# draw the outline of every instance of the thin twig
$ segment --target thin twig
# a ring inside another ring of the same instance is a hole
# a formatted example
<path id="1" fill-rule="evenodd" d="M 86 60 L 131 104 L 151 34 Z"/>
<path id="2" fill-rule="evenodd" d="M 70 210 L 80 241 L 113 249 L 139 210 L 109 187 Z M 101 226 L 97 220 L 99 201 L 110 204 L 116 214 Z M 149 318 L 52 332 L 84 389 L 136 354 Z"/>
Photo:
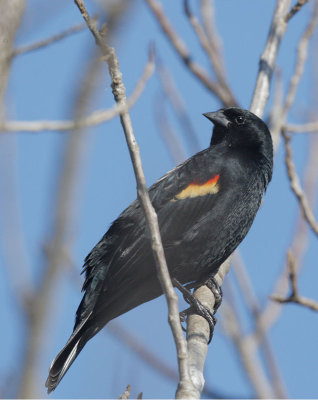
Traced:
<path id="1" fill-rule="evenodd" d="M 285 22 L 288 22 L 302 7 L 302 6 L 306 4 L 309 0 L 298 0 L 296 4 L 292 8 L 285 17 Z"/>
<path id="2" fill-rule="evenodd" d="M 293 74 L 290 80 L 284 104 L 282 105 L 278 95 L 274 97 L 279 102 L 274 102 L 272 114 L 271 112 L 272 122 L 271 131 L 273 140 L 274 150 L 277 150 L 281 138 L 280 135 L 282 128 L 286 123 L 288 112 L 294 102 L 299 84 L 304 72 L 305 65 L 307 60 L 309 42 L 317 22 L 318 6 L 316 0 L 314 10 L 307 26 L 301 38 L 297 47 L 297 55 Z M 281 87 L 279 83 L 278 87 Z"/>
<path id="3" fill-rule="evenodd" d="M 298 283 L 297 266 L 296 261 L 290 250 L 287 253 L 287 267 L 289 272 L 289 276 L 291 289 L 291 293 L 289 296 L 285 297 L 277 295 L 273 295 L 269 298 L 280 303 L 295 303 L 306 307 L 314 311 L 318 311 L 318 302 L 300 295 L 298 289 Z"/>
<path id="4" fill-rule="evenodd" d="M 275 301 L 283 304 L 288 303 L 295 303 L 310 309 L 314 311 L 318 311 L 318 302 L 303 296 L 298 295 L 296 296 L 292 295 L 286 298 L 278 296 L 279 295 L 274 295 L 270 296 L 270 298 Z"/>
<path id="5" fill-rule="evenodd" d="M 308 162 L 304 176 L 304 189 L 311 204 L 315 204 L 317 194 L 318 160 L 317 156 L 318 148 L 318 138 L 315 136 L 311 138 L 311 142 L 309 148 Z M 297 266 L 300 272 L 303 265 L 303 259 L 309 244 L 309 226 L 300 213 L 300 214 L 294 229 L 294 236 L 290 247 L 297 262 Z M 277 321 L 283 308 L 281 304 L 269 300 L 263 309 L 261 316 L 261 323 L 265 330 L 269 330 L 273 324 Z M 289 289 L 288 281 L 286 278 L 286 271 L 287 267 L 285 264 L 279 277 L 275 283 L 273 293 L 279 293 L 280 296 L 286 297 Z"/>
<path id="6" fill-rule="evenodd" d="M 245 265 L 240 254 L 238 249 L 234 254 L 232 258 L 233 267 L 232 268 L 239 286 L 246 305 L 254 319 L 255 327 L 255 332 L 250 336 L 250 340 L 256 340 L 256 343 L 250 347 L 258 351 L 257 344 L 259 342 L 264 354 L 264 358 L 268 366 L 269 374 L 272 380 L 272 385 L 275 391 L 275 396 L 279 398 L 287 398 L 286 390 L 281 373 L 278 367 L 274 351 L 273 350 L 269 339 L 267 335 L 267 331 L 261 322 L 261 307 L 256 295 Z"/>
<path id="7" fill-rule="evenodd" d="M 312 229 L 315 234 L 318 235 L 318 224 L 312 211 L 310 205 L 306 196 L 301 187 L 300 183 L 299 178 L 296 172 L 292 157 L 292 151 L 290 143 L 290 137 L 283 129 L 282 133 L 285 143 L 285 152 L 286 150 L 285 160 L 286 166 L 291 188 L 297 198 L 301 208 L 304 217 Z"/>
<path id="8" fill-rule="evenodd" d="M 178 299 L 173 287 L 166 262 L 160 235 L 157 216 L 151 203 L 147 189 L 140 156 L 139 148 L 136 141 L 127 107 L 120 115 L 122 125 L 132 161 L 137 183 L 138 198 L 142 206 L 150 233 L 151 240 L 158 276 L 167 301 L 169 313 L 169 321 L 172 331 L 177 349 L 179 373 L 180 380 L 178 386 L 186 393 L 188 398 L 195 398 L 197 395 L 190 378 L 188 370 L 186 341 L 183 335 L 179 318 Z M 95 39 L 96 43 L 99 47 L 104 58 L 107 62 L 109 71 L 112 81 L 112 88 L 115 101 L 120 105 L 125 106 L 127 103 L 124 86 L 115 50 L 108 45 L 106 38 L 105 26 L 99 31 L 89 16 L 82 0 L 74 0 Z"/>
<path id="9" fill-rule="evenodd" d="M 161 4 L 155 0 L 145 0 L 159 24 L 161 28 L 178 55 L 187 67 L 199 80 L 206 88 L 218 97 L 224 106 L 236 106 L 237 104 L 236 100 L 226 92 L 223 89 L 219 83 L 212 80 L 211 79 L 205 69 L 193 60 L 186 45 L 180 36 L 176 32 L 164 12 Z"/>
<path id="10" fill-rule="evenodd" d="M 222 46 L 221 39 L 217 31 L 216 26 L 216 22 L 213 1 L 211 0 L 201 0 L 201 15 L 205 32 L 206 32 L 207 38 L 214 53 L 219 55 L 219 60 L 217 60 L 223 70 L 223 72 L 225 75 L 224 59 L 222 53 Z"/>
<path id="11" fill-rule="evenodd" d="M 107 326 L 107 330 L 105 330 L 105 333 L 111 333 L 115 339 L 119 340 L 122 344 L 128 347 L 135 355 L 149 366 L 155 371 L 156 371 L 164 377 L 174 382 L 178 382 L 178 375 L 177 370 L 173 368 L 156 354 L 153 349 L 149 348 L 132 332 L 125 328 L 125 326 L 116 320 L 112 320 Z M 216 391 L 206 386 L 203 391 L 203 394 L 208 398 L 213 398 L 217 399 L 224 398 L 228 398 L 230 394 L 224 394 Z"/>
<path id="12" fill-rule="evenodd" d="M 222 319 L 220 320 L 225 333 L 231 338 L 240 357 L 242 364 L 251 384 L 255 391 L 255 398 L 273 398 L 273 391 L 267 377 L 260 359 L 256 350 L 253 346 L 255 345 L 255 342 L 250 341 L 248 336 L 244 335 L 244 333 L 240 321 L 235 312 L 235 307 L 224 300 L 222 306 Z M 231 286 L 229 285 L 229 281 L 227 281 L 227 292 L 229 295 Z"/>
<path id="13" fill-rule="evenodd" d="M 287 26 L 284 18 L 290 5 L 291 0 L 278 0 L 274 14 L 265 48 L 261 56 L 259 66 L 259 71 L 250 108 L 252 112 L 261 117 L 263 115 L 270 91 L 270 86 L 272 77 L 281 40 L 286 30 Z"/>
<path id="14" fill-rule="evenodd" d="M 46 39 L 27 45 L 20 46 L 14 49 L 13 50 L 9 57 L 11 58 L 37 50 L 41 49 L 66 38 L 72 35 L 82 31 L 86 28 L 86 23 L 81 23 L 67 29 L 57 34 L 53 35 Z M 94 17 L 95 19 L 98 17 Z"/>
<path id="15" fill-rule="evenodd" d="M 194 31 L 203 49 L 207 55 L 209 59 L 218 81 L 223 90 L 226 92 L 228 97 L 234 99 L 234 96 L 228 84 L 226 79 L 224 66 L 222 61 L 223 59 L 220 53 L 219 48 L 213 41 L 212 44 L 202 27 L 197 17 L 191 12 L 189 4 L 189 0 L 184 0 L 184 4 L 185 12 Z M 213 25 L 213 20 L 211 20 L 209 25 Z"/>
<path id="16" fill-rule="evenodd" d="M 37 377 L 37 369 L 36 364 L 46 342 L 43 334 L 44 328 L 47 324 L 47 312 L 59 276 L 63 269 L 68 266 L 68 261 L 65 255 L 65 247 L 71 248 L 71 242 L 70 227 L 73 226 L 77 210 L 75 198 L 79 199 L 78 192 L 82 169 L 85 164 L 85 157 L 87 150 L 87 137 L 85 131 L 78 129 L 71 132 L 67 139 L 64 156 L 62 162 L 58 184 L 56 191 L 56 199 L 54 203 L 52 232 L 44 247 L 45 262 L 42 268 L 43 273 L 38 282 L 37 288 L 29 299 L 27 306 L 28 335 L 24 335 L 26 353 L 21 367 L 22 377 L 18 398 L 34 398 L 39 397 L 34 388 L 39 388 Z M 81 84 L 74 109 L 75 118 L 83 114 L 87 106 L 87 99 L 93 89 L 100 61 L 95 57 L 90 60 L 89 69 L 85 75 L 86 79 Z"/>
<path id="17" fill-rule="evenodd" d="M 47 121 L 43 120 L 35 121 L 6 121 L 0 122 L 0 131 L 5 132 L 28 132 L 57 131 L 67 131 L 76 129 L 89 127 L 101 124 L 114 118 L 120 114 L 123 110 L 127 108 L 129 109 L 133 107 L 145 88 L 147 82 L 154 72 L 154 64 L 153 55 L 150 53 L 149 59 L 144 69 L 142 76 L 138 81 L 133 92 L 127 101 L 127 104 L 122 105 L 116 104 L 112 107 L 108 109 L 95 111 L 89 116 L 77 120 L 61 121 Z"/>
<path id="18" fill-rule="evenodd" d="M 294 101 L 299 83 L 304 71 L 305 64 L 307 59 L 309 41 L 312 36 L 317 22 L 318 10 L 318 5 L 316 0 L 312 16 L 301 38 L 297 47 L 297 56 L 295 65 L 294 72 L 290 81 L 288 91 L 286 96 L 285 103 L 283 110 L 283 117 L 285 122 L 287 117 L 287 113 Z"/>
<path id="19" fill-rule="evenodd" d="M 284 126 L 284 130 L 288 132 L 295 133 L 318 133 L 318 122 L 316 121 L 314 122 L 309 122 L 305 124 L 292 124 L 288 123 Z"/>

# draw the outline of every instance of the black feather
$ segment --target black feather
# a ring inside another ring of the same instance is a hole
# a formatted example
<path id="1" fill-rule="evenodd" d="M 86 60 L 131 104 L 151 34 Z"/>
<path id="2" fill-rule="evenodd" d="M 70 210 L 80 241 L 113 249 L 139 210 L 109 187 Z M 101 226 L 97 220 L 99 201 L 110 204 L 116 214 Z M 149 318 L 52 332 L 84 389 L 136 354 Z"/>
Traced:
<path id="1" fill-rule="evenodd" d="M 273 160 L 271 135 L 265 123 L 256 116 L 248 111 L 237 108 L 228 108 L 204 115 L 215 123 L 210 147 L 192 157 L 157 181 L 149 190 L 151 201 L 157 213 L 161 235 L 170 275 L 182 283 L 199 282 L 217 272 L 220 265 L 235 249 L 247 234 L 261 203 L 262 196 L 271 178 Z M 46 385 L 49 392 L 54 390 L 87 341 L 112 319 L 143 303 L 161 295 L 162 291 L 156 272 L 148 231 L 139 202 L 135 200 L 118 218 L 86 258 L 84 266 L 85 280 L 83 287 L 84 295 L 76 314 L 76 320 L 73 333 L 68 342 L 52 363 Z"/>

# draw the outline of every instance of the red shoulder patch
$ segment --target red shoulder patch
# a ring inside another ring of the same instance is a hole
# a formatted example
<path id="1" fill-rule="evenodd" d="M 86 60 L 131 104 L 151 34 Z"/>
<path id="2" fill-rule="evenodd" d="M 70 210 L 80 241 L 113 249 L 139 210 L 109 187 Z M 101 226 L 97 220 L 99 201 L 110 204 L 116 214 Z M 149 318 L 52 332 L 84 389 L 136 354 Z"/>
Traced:
<path id="1" fill-rule="evenodd" d="M 209 194 L 216 194 L 219 190 L 219 186 L 218 181 L 220 177 L 219 173 L 207 181 L 202 183 L 195 182 L 191 182 L 188 186 L 175 196 L 175 199 L 182 200 L 180 199 L 192 198 Z"/>

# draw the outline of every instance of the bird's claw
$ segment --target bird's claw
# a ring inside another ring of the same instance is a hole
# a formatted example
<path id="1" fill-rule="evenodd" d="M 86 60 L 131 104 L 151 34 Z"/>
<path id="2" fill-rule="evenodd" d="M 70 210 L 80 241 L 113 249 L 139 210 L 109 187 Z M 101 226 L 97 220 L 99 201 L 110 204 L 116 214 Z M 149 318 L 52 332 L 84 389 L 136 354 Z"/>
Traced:
<path id="1" fill-rule="evenodd" d="M 211 277 L 204 283 L 211 291 L 214 297 L 215 301 L 213 311 L 213 313 L 214 315 L 222 303 L 223 293 L 221 286 L 219 285 L 214 277 Z"/>
<path id="2" fill-rule="evenodd" d="M 190 306 L 189 308 L 179 313 L 181 323 L 182 322 L 185 322 L 185 317 L 191 314 L 196 314 L 201 316 L 208 322 L 210 330 L 208 345 L 211 341 L 213 336 L 214 328 L 216 323 L 216 319 L 211 311 L 206 307 L 190 292 L 188 288 L 183 286 L 180 282 L 175 279 L 172 280 L 174 284 L 180 291 L 182 293 L 185 300 Z M 182 330 L 186 331 L 184 327 L 182 325 Z M 213 290 L 208 286 L 211 291 Z M 219 307 L 219 303 L 217 307 Z"/>

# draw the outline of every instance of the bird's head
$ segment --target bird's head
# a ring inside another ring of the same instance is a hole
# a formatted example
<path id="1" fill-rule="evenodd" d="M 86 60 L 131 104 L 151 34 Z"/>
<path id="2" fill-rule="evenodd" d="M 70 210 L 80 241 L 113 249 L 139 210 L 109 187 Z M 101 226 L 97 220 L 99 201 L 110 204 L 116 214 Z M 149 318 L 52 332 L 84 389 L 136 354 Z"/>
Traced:
<path id="1" fill-rule="evenodd" d="M 259 117 L 249 111 L 239 108 L 233 107 L 231 108 L 223 108 L 215 112 L 211 112 L 202 114 L 207 118 L 214 123 L 213 135 L 211 141 L 211 146 L 222 142 L 234 147 L 246 147 L 258 149 L 261 148 L 267 152 L 272 153 L 272 144 L 271 135 L 267 126 Z"/>

